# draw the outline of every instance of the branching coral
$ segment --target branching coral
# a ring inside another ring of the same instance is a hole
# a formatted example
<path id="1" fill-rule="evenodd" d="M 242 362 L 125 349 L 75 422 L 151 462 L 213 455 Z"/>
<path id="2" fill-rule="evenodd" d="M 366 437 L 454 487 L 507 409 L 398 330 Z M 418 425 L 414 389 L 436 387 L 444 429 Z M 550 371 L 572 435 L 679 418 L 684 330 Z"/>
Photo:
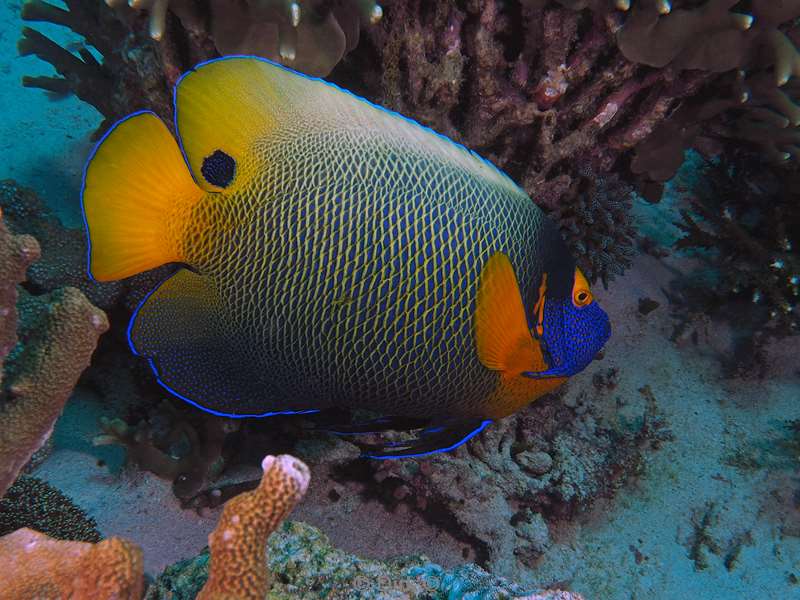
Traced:
<path id="1" fill-rule="evenodd" d="M 129 15 L 116 13 L 99 0 L 65 0 L 66 10 L 40 0 L 28 0 L 22 7 L 22 19 L 33 22 L 47 22 L 68 28 L 84 38 L 86 43 L 78 52 L 77 56 L 34 29 L 25 27 L 18 45 L 20 55 L 34 55 L 53 66 L 59 77 L 23 77 L 23 85 L 62 94 L 71 93 L 96 108 L 106 119 L 98 130 L 104 130 L 121 117 L 137 109 L 147 108 L 165 116 L 172 110 L 169 83 L 179 76 L 180 70 L 172 61 L 173 56 L 167 51 L 159 52 Z M 90 48 L 94 48 L 101 56 L 100 62 L 96 59 Z"/>
<path id="2" fill-rule="evenodd" d="M 678 282 L 691 303 L 703 307 L 704 312 L 734 320 L 740 329 L 749 330 L 748 345 L 743 351 L 747 355 L 755 355 L 754 346 L 766 340 L 764 335 L 784 335 L 800 330 L 800 314 L 797 309 L 800 298 L 800 260 L 794 248 L 800 238 L 800 210 L 797 199 L 800 189 L 800 179 L 796 173 L 755 165 L 745 155 L 706 165 L 701 187 L 693 191 L 690 210 L 681 211 L 682 221 L 678 224 L 685 234 L 676 244 L 677 248 L 702 250 L 701 257 L 713 267 L 717 277 L 711 280 L 696 280 L 691 275 Z"/>
<path id="3" fill-rule="evenodd" d="M 0 572 L 0 600 L 18 600 L 22 598 L 35 598 L 43 600 L 58 600 L 64 598 L 107 600 L 139 600 L 144 592 L 143 563 L 141 550 L 133 544 L 119 538 L 110 538 L 95 544 L 84 542 L 56 540 L 34 530 L 24 528 L 0 538 L 0 558 L 4 567 Z"/>
<path id="4" fill-rule="evenodd" d="M 88 364 L 99 337 L 109 326 L 104 313 L 90 304 L 77 289 L 67 287 L 56 291 L 45 298 L 28 298 L 23 306 L 28 333 L 22 344 L 16 345 L 16 337 L 18 314 L 16 285 L 24 279 L 26 268 L 38 257 L 39 249 L 35 239 L 29 236 L 13 236 L 0 221 L 0 360 L 6 360 L 2 379 L 3 391 L 0 406 L 0 496 L 4 493 L 36 450 L 47 440 L 79 376 Z"/>
<path id="5" fill-rule="evenodd" d="M 226 503 L 216 529 L 209 537 L 211 556 L 208 581 L 196 598 L 200 600 L 221 600 L 232 598 L 243 600 L 262 600 L 269 588 L 268 572 L 266 565 L 266 540 L 293 508 L 306 492 L 310 477 L 308 466 L 290 455 L 266 456 L 261 464 L 264 471 L 261 484 L 254 490 L 240 495 Z"/>

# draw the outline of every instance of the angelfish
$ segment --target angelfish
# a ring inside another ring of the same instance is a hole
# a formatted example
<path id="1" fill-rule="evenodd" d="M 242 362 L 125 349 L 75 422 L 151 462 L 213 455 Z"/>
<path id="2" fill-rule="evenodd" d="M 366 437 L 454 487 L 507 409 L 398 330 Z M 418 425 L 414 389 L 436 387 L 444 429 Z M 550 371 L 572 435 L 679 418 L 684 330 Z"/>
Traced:
<path id="1" fill-rule="evenodd" d="M 496 420 L 515 412 L 585 368 L 610 336 L 609 320 L 596 301 L 555 225 L 507 175 L 466 148 L 412 121 L 329 84 L 259 58 L 235 56 L 203 63 L 184 75 L 174 89 L 176 138 L 153 112 L 138 112 L 118 122 L 97 145 L 85 168 L 82 201 L 89 244 L 89 274 L 99 281 L 117 280 L 173 262 L 181 267 L 148 295 L 133 314 L 127 333 L 132 352 L 147 359 L 159 383 L 169 392 L 211 413 L 240 418 L 317 411 L 326 408 L 364 409 L 383 416 L 362 429 L 386 429 L 413 422 L 422 433 L 414 440 L 373 445 L 366 455 L 378 458 L 421 455 L 456 447 Z"/>

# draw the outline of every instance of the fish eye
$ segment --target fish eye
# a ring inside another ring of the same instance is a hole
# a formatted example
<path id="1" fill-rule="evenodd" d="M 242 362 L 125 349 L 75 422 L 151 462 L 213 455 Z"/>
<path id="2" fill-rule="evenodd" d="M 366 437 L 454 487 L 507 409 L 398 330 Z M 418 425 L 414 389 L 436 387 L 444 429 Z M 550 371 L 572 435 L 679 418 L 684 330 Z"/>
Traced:
<path id="1" fill-rule="evenodd" d="M 589 288 L 589 284 L 585 277 L 579 268 L 575 268 L 575 273 L 572 294 L 572 300 L 574 305 L 579 308 L 583 307 L 589 304 L 593 301 L 593 296 Z"/>
<path id="2" fill-rule="evenodd" d="M 581 307 L 585 306 L 591 303 L 593 298 L 591 292 L 587 290 L 578 290 L 574 295 L 573 301 L 576 306 Z"/>

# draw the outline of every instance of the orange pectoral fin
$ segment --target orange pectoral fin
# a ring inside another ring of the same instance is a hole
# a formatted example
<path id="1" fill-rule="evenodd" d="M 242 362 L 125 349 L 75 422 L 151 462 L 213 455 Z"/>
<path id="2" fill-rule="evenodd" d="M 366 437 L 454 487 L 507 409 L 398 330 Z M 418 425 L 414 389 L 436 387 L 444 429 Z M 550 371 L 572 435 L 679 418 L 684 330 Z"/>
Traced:
<path id="1" fill-rule="evenodd" d="M 490 257 L 482 271 L 477 294 L 474 322 L 476 348 L 479 360 L 486 368 L 502 372 L 505 378 L 519 376 L 523 371 L 540 370 L 545 364 L 537 341 L 532 338 L 528 326 L 520 290 L 513 268 L 507 255 L 499 252 Z"/>
<path id="2" fill-rule="evenodd" d="M 566 378 L 531 379 L 521 374 L 526 371 L 541 371 L 548 369 L 539 344 L 529 331 L 520 289 L 509 257 L 502 253 L 495 253 L 487 262 L 481 274 L 477 296 L 474 320 L 476 348 L 479 360 L 487 368 L 501 373 L 498 387 L 488 400 L 486 416 L 496 419 L 509 415 L 562 384 Z M 543 296 L 547 284 L 543 282 L 539 296 Z"/>
<path id="3" fill-rule="evenodd" d="M 522 375 L 514 377 L 501 377 L 500 383 L 487 403 L 487 417 L 498 420 L 516 412 L 542 396 L 550 392 L 564 383 L 567 378 L 557 377 L 542 379 L 531 379 Z"/>

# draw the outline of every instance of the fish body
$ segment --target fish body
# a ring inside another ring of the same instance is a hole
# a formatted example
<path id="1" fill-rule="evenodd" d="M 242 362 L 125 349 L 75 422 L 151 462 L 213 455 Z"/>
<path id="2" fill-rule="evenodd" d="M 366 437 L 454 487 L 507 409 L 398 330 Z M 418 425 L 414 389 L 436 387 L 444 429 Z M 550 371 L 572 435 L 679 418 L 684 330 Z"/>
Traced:
<path id="1" fill-rule="evenodd" d="M 573 298 L 579 273 L 556 227 L 517 185 L 492 165 L 443 136 L 326 83 L 256 58 L 234 57 L 208 63 L 187 74 L 176 87 L 176 125 L 181 149 L 157 116 L 142 112 L 118 124 L 97 148 L 86 170 L 83 199 L 90 241 L 90 272 L 99 279 L 118 279 L 171 261 L 186 265 L 152 292 L 138 308 L 128 329 L 132 350 L 148 359 L 160 383 L 177 396 L 220 415 L 250 416 L 338 407 L 451 424 L 426 430 L 429 440 L 455 435 L 460 441 L 487 422 L 516 411 L 585 366 L 609 335 L 608 320 L 592 300 L 588 322 Z M 574 320 L 583 337 L 564 333 Z M 548 327 L 548 314 L 559 330 Z"/>

